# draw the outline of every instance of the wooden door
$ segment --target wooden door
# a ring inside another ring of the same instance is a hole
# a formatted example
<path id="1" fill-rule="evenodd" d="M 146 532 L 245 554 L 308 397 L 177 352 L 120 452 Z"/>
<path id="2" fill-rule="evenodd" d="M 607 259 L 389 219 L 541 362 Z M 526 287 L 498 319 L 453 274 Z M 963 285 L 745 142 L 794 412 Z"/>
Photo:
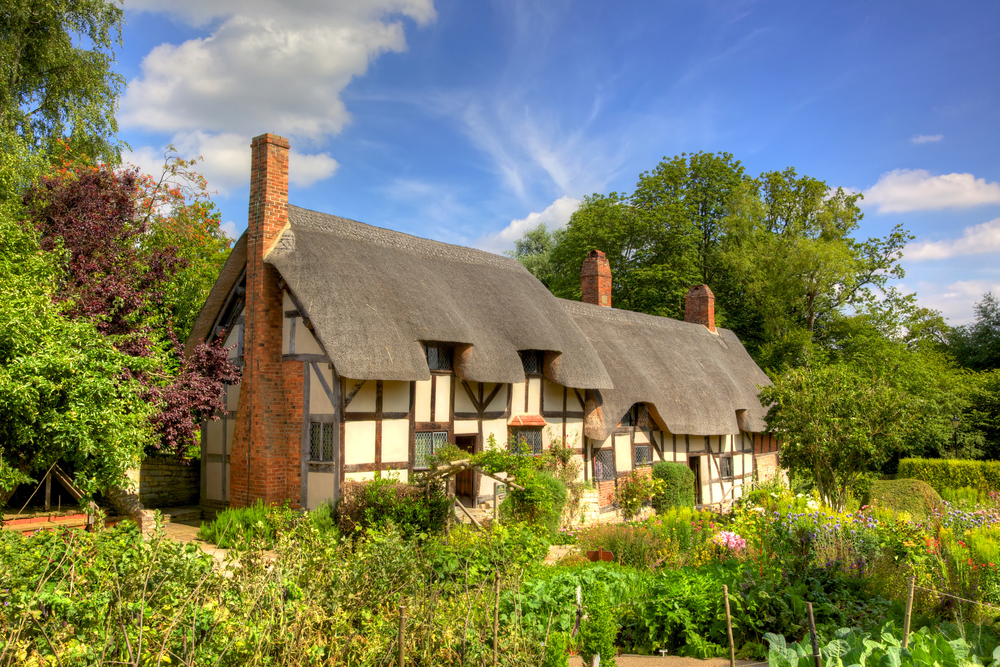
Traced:
<path id="1" fill-rule="evenodd" d="M 695 456 L 689 458 L 689 468 L 693 471 L 695 479 L 695 505 L 703 505 L 702 493 L 701 472 L 701 457 Z"/>
<path id="2" fill-rule="evenodd" d="M 466 496 L 472 499 L 474 504 L 475 499 L 474 494 L 475 471 L 470 469 L 461 472 L 456 475 L 456 496 Z M 473 455 L 475 448 L 477 436 L 471 435 L 469 436 L 456 436 L 456 445 L 463 451 Z"/>

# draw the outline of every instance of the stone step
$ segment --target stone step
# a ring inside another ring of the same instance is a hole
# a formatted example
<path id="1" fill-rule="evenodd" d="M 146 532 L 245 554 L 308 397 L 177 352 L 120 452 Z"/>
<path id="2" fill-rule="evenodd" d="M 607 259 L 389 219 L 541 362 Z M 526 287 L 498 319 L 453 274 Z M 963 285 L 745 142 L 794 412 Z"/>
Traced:
<path id="1" fill-rule="evenodd" d="M 197 506 L 184 506 L 180 507 L 160 508 L 161 516 L 164 523 L 179 523 L 200 522 L 203 517 L 202 507 Z"/>

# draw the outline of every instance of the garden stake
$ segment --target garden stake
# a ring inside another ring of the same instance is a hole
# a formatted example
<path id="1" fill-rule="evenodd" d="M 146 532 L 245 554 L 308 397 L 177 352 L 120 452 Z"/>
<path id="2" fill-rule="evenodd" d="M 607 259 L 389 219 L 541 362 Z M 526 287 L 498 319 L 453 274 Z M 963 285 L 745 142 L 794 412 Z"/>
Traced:
<path id="1" fill-rule="evenodd" d="M 733 637 L 731 615 L 727 585 L 723 585 L 723 589 L 726 615 L 727 625 L 727 630 L 729 642 L 730 663 L 730 667 L 735 667 L 735 651 Z"/>
<path id="2" fill-rule="evenodd" d="M 815 667 L 822 667 L 822 663 L 818 643 L 814 619 L 812 603 L 807 601 L 808 616 L 810 633 L 813 650 L 813 654 L 815 662 Z"/>
<path id="3" fill-rule="evenodd" d="M 498 622 L 500 585 L 498 572 L 495 572 L 495 599 L 493 625 L 493 666 L 496 667 L 498 663 Z"/>
<path id="4" fill-rule="evenodd" d="M 915 580 L 915 574 L 910 579 L 908 589 L 908 596 L 905 610 L 903 631 L 902 646 L 904 649 L 908 647 L 908 639 L 910 631 L 911 615 L 914 596 Z"/>
<path id="5" fill-rule="evenodd" d="M 399 624 L 398 641 L 399 645 L 398 652 L 398 667 L 404 667 L 404 658 L 405 654 L 404 647 L 405 632 L 406 610 L 405 605 L 401 605 L 400 608 Z"/>

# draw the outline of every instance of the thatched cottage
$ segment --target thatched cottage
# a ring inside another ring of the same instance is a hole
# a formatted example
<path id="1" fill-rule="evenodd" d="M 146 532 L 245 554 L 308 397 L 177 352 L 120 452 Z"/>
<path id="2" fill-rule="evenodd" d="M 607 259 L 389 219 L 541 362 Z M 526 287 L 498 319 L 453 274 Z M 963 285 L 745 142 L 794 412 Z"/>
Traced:
<path id="1" fill-rule="evenodd" d="M 661 460 L 683 462 L 695 470 L 700 503 L 715 504 L 734 500 L 755 471 L 770 474 L 776 462 L 774 439 L 767 436 L 757 392 L 768 380 L 732 332 L 714 326 L 714 297 L 706 285 L 693 288 L 687 296 L 685 322 L 614 309 L 610 302 L 612 276 L 603 253 L 594 250 L 581 269 L 583 303 L 557 299 L 515 259 L 432 241 L 288 205 L 288 140 L 269 134 L 252 141 L 249 228 L 236 244 L 198 318 L 187 346 L 222 333 L 243 368 L 243 383 L 228 389 L 228 416 L 204 424 L 202 442 L 202 504 L 209 507 L 242 506 L 259 499 L 310 508 L 337 496 L 345 480 L 370 478 L 378 471 L 398 473 L 404 480 L 426 466 L 427 456 L 447 442 L 469 451 L 481 451 L 491 435 L 501 444 L 512 434 L 526 448 L 539 450 L 556 438 L 571 444 L 582 461 L 585 478 L 596 483 L 601 505 L 611 508 L 618 478 Z M 457 494 L 469 506 L 491 497 L 494 482 L 468 470 L 457 479 Z"/>

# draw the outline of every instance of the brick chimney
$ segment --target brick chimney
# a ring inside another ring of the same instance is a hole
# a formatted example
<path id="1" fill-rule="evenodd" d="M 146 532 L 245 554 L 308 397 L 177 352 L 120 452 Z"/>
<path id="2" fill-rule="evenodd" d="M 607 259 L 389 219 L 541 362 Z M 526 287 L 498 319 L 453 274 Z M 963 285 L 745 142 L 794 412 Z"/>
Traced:
<path id="1" fill-rule="evenodd" d="M 244 506 L 258 499 L 270 504 L 290 499 L 294 505 L 300 498 L 303 370 L 301 362 L 282 361 L 283 296 L 278 271 L 263 261 L 288 223 L 288 139 L 265 133 L 252 140 L 249 213 L 247 236 L 247 270 L 244 320 L 245 362 L 230 460 L 230 502 L 232 506 Z"/>
<path id="2" fill-rule="evenodd" d="M 711 332 L 716 333 L 714 306 L 715 296 L 707 285 L 703 284 L 691 287 L 685 297 L 685 304 L 684 317 L 685 321 L 705 325 Z"/>
<path id="3" fill-rule="evenodd" d="M 582 265 L 581 274 L 582 302 L 608 307 L 612 306 L 611 298 L 612 276 L 609 263 L 604 253 L 598 250 L 592 250 Z"/>

